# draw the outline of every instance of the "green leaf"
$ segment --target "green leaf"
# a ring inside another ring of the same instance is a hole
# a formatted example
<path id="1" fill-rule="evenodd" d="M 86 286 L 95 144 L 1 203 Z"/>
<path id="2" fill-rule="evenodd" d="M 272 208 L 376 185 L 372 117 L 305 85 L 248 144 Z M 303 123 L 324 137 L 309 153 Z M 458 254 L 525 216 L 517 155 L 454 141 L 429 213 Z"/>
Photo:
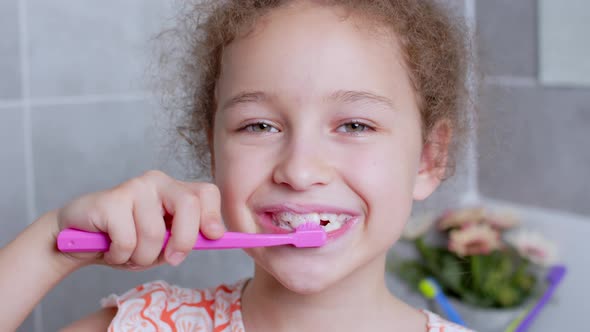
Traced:
<path id="1" fill-rule="evenodd" d="M 483 283 L 483 274 L 482 259 L 480 255 L 469 256 L 471 278 L 472 276 L 470 285 L 473 290 L 478 292 L 481 291 Z"/>
<path id="2" fill-rule="evenodd" d="M 519 291 L 507 285 L 503 285 L 502 287 L 497 290 L 495 298 L 496 302 L 498 303 L 500 307 L 508 307 L 516 305 L 520 301 L 520 296 Z"/>
<path id="3" fill-rule="evenodd" d="M 440 256 L 440 264 L 442 268 L 439 270 L 438 277 L 439 282 L 444 286 L 449 289 L 456 293 L 462 293 L 462 281 L 464 274 L 462 266 L 462 263 L 458 257 L 453 254 L 449 252 L 442 252 Z"/>
<path id="4" fill-rule="evenodd" d="M 415 242 L 415 246 L 423 259 L 425 264 L 431 271 L 435 271 L 439 269 L 438 258 L 438 249 L 436 248 L 427 246 L 422 238 L 418 238 Z"/>
<path id="5" fill-rule="evenodd" d="M 418 262 L 412 261 L 405 261 L 396 267 L 395 271 L 400 278 L 404 281 L 408 283 L 411 287 L 417 290 L 420 281 L 428 276 L 428 272 L 424 266 Z"/>

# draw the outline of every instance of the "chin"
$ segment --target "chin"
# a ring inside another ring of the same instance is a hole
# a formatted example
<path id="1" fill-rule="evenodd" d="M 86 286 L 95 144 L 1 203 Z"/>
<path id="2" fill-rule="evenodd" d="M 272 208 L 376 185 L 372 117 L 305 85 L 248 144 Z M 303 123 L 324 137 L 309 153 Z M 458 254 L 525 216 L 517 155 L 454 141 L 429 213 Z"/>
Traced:
<path id="1" fill-rule="evenodd" d="M 285 288 L 297 294 L 306 295 L 320 293 L 328 289 L 334 285 L 348 273 L 345 270 L 346 262 L 336 262 L 332 260 L 326 262 L 327 256 L 322 259 L 314 256 L 312 251 L 309 252 L 310 255 L 302 254 L 301 249 L 278 248 L 277 252 L 269 252 L 265 253 L 264 258 L 259 260 L 255 259 L 258 264 L 258 268 L 263 269 L 265 274 L 268 274 Z M 284 251 L 290 251 L 288 254 Z"/>
<path id="2" fill-rule="evenodd" d="M 309 295 L 321 293 L 335 284 L 338 278 L 334 275 L 327 275 L 325 272 L 319 279 L 308 273 L 297 273 L 290 272 L 286 273 L 282 273 L 282 271 L 273 271 L 273 277 L 285 288 L 295 293 L 303 295 Z"/>

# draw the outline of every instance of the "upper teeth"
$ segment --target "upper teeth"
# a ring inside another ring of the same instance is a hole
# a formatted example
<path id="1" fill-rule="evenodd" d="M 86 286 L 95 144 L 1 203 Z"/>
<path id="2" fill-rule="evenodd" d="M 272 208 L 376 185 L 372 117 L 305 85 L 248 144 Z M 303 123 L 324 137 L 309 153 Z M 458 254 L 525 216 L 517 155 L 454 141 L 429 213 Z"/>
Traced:
<path id="1" fill-rule="evenodd" d="M 309 222 L 319 224 L 323 221 L 329 221 L 329 223 L 323 227 L 325 231 L 331 231 L 339 228 L 353 216 L 345 214 L 319 213 L 297 214 L 289 212 L 281 212 L 273 214 L 273 220 L 277 226 L 286 229 L 291 230 L 296 228 L 300 225 Z"/>

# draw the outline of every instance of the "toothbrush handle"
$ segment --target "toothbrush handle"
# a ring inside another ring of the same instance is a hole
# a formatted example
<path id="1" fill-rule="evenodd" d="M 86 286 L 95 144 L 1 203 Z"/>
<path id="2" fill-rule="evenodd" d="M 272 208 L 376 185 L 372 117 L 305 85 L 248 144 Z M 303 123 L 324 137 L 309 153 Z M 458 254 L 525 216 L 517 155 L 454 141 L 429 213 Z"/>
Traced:
<path id="1" fill-rule="evenodd" d="M 193 248 L 194 250 L 205 249 L 225 249 L 283 245 L 292 243 L 293 238 L 291 234 L 254 234 L 226 232 L 222 238 L 217 240 L 210 240 L 199 233 L 197 240 Z M 105 252 L 109 250 L 111 240 L 106 233 L 94 232 L 89 232 L 73 229 L 65 229 L 60 232 L 57 239 L 57 245 L 59 250 L 63 252 Z M 170 236 L 170 232 L 166 230 L 165 240 L 162 247 L 165 248 Z"/>
<path id="2" fill-rule="evenodd" d="M 516 332 L 516 330 L 523 320 L 528 313 L 529 313 L 533 306 L 529 305 L 514 319 L 504 331 L 505 332 Z"/>
<path id="3" fill-rule="evenodd" d="M 108 251 L 110 244 L 110 239 L 106 233 L 88 232 L 75 229 L 64 229 L 58 234 L 57 243 L 58 250 L 65 252 L 101 252 Z"/>
<path id="4" fill-rule="evenodd" d="M 221 239 L 216 240 L 212 240 L 205 237 L 200 233 L 196 242 L 192 250 L 221 249 L 248 248 L 274 246 L 290 244 L 293 242 L 293 238 L 292 234 L 256 234 L 233 232 L 225 232 Z M 166 239 L 164 246 L 166 245 L 169 234 L 167 231 Z"/>
<path id="5" fill-rule="evenodd" d="M 467 326 L 463 320 L 459 314 L 449 302 L 445 296 L 441 294 L 439 294 L 435 296 L 436 300 L 447 317 L 450 321 L 463 326 Z"/>
<path id="6" fill-rule="evenodd" d="M 522 321 L 515 331 L 516 332 L 523 332 L 527 330 L 541 310 L 549 301 L 556 288 L 556 284 L 550 284 L 550 285 L 545 292 L 541 298 L 533 308 Z"/>

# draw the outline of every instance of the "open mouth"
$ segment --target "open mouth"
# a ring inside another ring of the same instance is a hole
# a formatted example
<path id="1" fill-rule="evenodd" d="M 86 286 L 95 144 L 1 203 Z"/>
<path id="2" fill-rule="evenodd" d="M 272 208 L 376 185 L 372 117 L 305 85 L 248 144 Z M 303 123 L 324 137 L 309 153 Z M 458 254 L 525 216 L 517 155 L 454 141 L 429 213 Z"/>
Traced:
<path id="1" fill-rule="evenodd" d="M 346 214 L 322 213 L 313 213 L 299 214 L 291 212 L 280 212 L 276 213 L 272 213 L 271 216 L 272 223 L 279 228 L 289 231 L 293 231 L 299 226 L 305 223 L 314 223 L 320 225 L 327 232 L 336 231 L 353 219 L 353 216 Z"/>

